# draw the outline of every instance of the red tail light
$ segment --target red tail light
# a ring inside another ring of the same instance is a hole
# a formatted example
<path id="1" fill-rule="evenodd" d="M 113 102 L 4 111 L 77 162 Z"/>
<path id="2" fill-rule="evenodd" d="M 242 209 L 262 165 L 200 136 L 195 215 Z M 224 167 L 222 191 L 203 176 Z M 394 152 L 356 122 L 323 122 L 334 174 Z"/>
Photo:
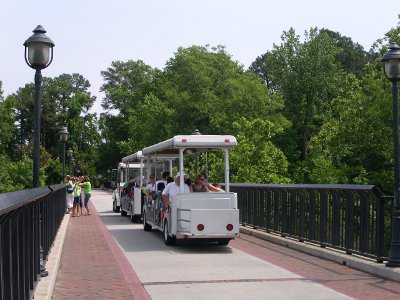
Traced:
<path id="1" fill-rule="evenodd" d="M 187 139 L 186 138 L 182 138 L 182 142 L 187 142 Z"/>
<path id="2" fill-rule="evenodd" d="M 202 224 L 198 224 L 197 227 L 198 232 L 199 231 L 203 231 L 204 229 L 204 225 Z"/>
<path id="3" fill-rule="evenodd" d="M 226 138 L 228 139 L 225 139 L 225 142 L 228 143 L 230 142 L 230 139 Z"/>
<path id="4" fill-rule="evenodd" d="M 226 227 L 226 228 L 228 231 L 232 231 L 233 229 L 233 225 L 232 224 L 228 224 Z"/>

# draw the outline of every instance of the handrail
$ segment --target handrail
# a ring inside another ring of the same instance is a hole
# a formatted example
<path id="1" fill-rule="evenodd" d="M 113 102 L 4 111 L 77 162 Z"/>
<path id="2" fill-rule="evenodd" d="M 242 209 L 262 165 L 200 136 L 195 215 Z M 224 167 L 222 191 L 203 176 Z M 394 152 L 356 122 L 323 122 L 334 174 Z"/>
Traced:
<path id="1" fill-rule="evenodd" d="M 241 224 L 281 235 L 281 236 L 294 238 L 302 242 L 306 241 L 317 244 L 323 247 L 330 247 L 343 250 L 348 254 L 353 253 L 375 259 L 379 262 L 387 261 L 388 251 L 388 240 L 390 236 L 390 224 L 385 223 L 385 217 L 390 216 L 392 198 L 384 195 L 375 185 L 339 185 L 317 184 L 231 184 L 231 191 L 237 192 Z"/>
<path id="2" fill-rule="evenodd" d="M 13 299 L 31 299 L 40 275 L 44 272 L 44 262 L 46 261 L 49 251 L 65 213 L 66 207 L 66 187 L 61 184 L 1 194 L 0 195 L 0 300 Z"/>

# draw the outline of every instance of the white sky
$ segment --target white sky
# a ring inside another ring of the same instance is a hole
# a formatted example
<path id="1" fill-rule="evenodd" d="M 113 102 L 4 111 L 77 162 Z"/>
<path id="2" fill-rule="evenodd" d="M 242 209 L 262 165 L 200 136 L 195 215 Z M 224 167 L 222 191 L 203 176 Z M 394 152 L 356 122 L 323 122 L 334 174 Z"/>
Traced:
<path id="1" fill-rule="evenodd" d="M 4 96 L 11 94 L 27 83 L 34 81 L 34 70 L 27 66 L 24 59 L 24 41 L 32 35 L 32 31 L 39 24 L 43 26 L 55 44 L 53 63 L 42 71 L 43 76 L 54 77 L 66 73 L 81 73 L 91 84 L 91 93 L 98 97 L 93 111 L 101 112 L 100 102 L 103 95 L 98 91 L 103 82 L 100 72 L 110 66 L 112 61 L 142 60 L 148 65 L 162 69 L 166 61 L 173 56 L 179 46 L 187 47 L 193 45 L 224 45 L 229 53 L 246 68 L 260 55 L 272 49 L 273 44 L 281 44 L 280 35 L 292 26 L 300 36 L 312 27 L 325 28 L 338 32 L 361 44 L 368 51 L 374 41 L 382 37 L 389 30 L 399 24 L 400 0 L 329 0 L 288 0 L 284 1 L 252 0 L 75 0 L 44 0 L 40 1 L 16 0 L 0 0 L 0 79 L 3 83 Z"/>

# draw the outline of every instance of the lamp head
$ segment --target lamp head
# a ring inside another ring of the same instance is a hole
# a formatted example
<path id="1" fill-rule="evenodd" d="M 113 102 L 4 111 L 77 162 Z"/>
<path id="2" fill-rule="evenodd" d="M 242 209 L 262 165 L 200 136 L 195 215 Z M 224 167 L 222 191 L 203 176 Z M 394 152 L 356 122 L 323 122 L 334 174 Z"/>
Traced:
<path id="1" fill-rule="evenodd" d="M 40 24 L 33 30 L 34 34 L 27 39 L 23 45 L 25 46 L 25 61 L 31 68 L 36 69 L 43 69 L 47 67 L 52 62 L 53 56 L 53 48 L 55 45 L 51 39 L 45 35 L 46 31 Z"/>
<path id="2" fill-rule="evenodd" d="M 201 134 L 198 129 L 195 129 L 193 133 L 191 134 L 194 135 L 201 135 Z"/>
<path id="3" fill-rule="evenodd" d="M 72 158 L 73 152 L 73 151 L 70 147 L 67 151 L 67 157 Z"/>
<path id="4" fill-rule="evenodd" d="M 391 43 L 388 48 L 390 49 L 383 57 L 381 61 L 384 62 L 384 69 L 385 75 L 389 80 L 394 81 L 399 81 L 400 79 L 400 47 L 395 43 Z"/>
<path id="5" fill-rule="evenodd" d="M 60 129 L 59 133 L 60 137 L 60 141 L 64 143 L 68 141 L 69 137 L 69 133 L 67 127 L 64 127 Z"/>

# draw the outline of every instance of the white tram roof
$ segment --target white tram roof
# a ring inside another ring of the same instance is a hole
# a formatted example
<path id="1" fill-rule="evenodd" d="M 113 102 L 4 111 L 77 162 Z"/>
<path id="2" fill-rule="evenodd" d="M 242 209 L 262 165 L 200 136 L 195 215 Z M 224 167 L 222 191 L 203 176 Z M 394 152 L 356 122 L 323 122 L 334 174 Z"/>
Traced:
<path id="1" fill-rule="evenodd" d="M 124 162 L 120 162 L 118 167 L 120 168 L 118 169 L 127 169 L 125 168 L 134 169 L 140 169 L 141 165 L 140 163 L 130 163 L 128 164 Z"/>
<path id="2" fill-rule="evenodd" d="M 143 149 L 143 154 L 144 156 L 155 154 L 159 157 L 161 155 L 179 155 L 179 149 L 196 149 L 192 152 L 198 151 L 213 150 L 217 148 L 229 148 L 237 145 L 237 141 L 235 137 L 231 135 L 177 135 L 172 138 L 151 146 L 147 147 Z"/>
<path id="3" fill-rule="evenodd" d="M 142 151 L 138 151 L 128 156 L 122 158 L 122 162 L 124 163 L 133 162 L 140 162 L 140 160 L 144 158 Z"/>

